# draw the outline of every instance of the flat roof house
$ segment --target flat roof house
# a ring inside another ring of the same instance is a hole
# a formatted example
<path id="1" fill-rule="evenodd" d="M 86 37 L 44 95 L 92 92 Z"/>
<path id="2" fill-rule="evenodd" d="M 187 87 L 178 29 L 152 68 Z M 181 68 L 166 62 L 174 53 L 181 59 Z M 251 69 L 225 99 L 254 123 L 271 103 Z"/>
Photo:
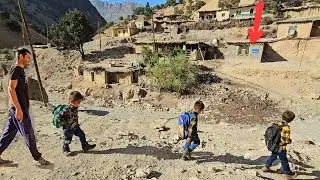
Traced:
<path id="1" fill-rule="evenodd" d="M 296 38 L 303 38 L 316 37 L 320 36 L 320 17 L 316 17 L 318 18 L 301 18 L 289 19 L 282 21 L 277 22 L 278 24 L 277 38 L 285 38 L 289 37 Z"/>

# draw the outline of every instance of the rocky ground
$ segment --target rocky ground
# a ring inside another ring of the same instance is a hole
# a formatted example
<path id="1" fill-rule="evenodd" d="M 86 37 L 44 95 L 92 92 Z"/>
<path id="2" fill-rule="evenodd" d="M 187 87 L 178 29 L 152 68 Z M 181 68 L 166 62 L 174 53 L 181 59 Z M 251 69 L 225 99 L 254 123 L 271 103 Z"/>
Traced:
<path id="1" fill-rule="evenodd" d="M 223 67 L 219 63 L 205 64 L 208 69 L 203 78 L 204 83 L 195 95 L 183 96 L 173 93 L 160 93 L 149 89 L 143 83 L 138 86 L 116 86 L 106 89 L 86 83 L 72 76 L 72 66 L 78 63 L 79 57 L 77 53 L 65 54 L 52 49 L 47 50 L 37 50 L 40 71 L 49 97 L 50 104 L 48 108 L 44 107 L 40 102 L 32 101 L 32 115 L 36 132 L 38 146 L 44 157 L 50 160 L 53 164 L 47 167 L 37 166 L 32 163 L 32 158 L 24 144 L 23 139 L 18 136 L 8 150 L 3 154 L 3 158 L 15 161 L 11 164 L 6 166 L 0 166 L 0 179 L 150 179 L 176 180 L 219 179 L 282 179 L 282 174 L 267 174 L 260 171 L 269 153 L 265 146 L 263 136 L 265 130 L 270 122 L 279 121 L 282 110 L 291 109 L 298 115 L 291 125 L 293 144 L 288 146 L 291 167 L 299 173 L 298 179 L 320 179 L 320 158 L 319 154 L 320 146 L 318 101 L 310 98 L 307 94 L 302 94 L 303 99 L 299 98 L 298 93 L 288 97 L 285 91 L 275 93 L 275 85 L 252 80 L 254 76 L 243 81 L 244 76 L 236 75 L 244 70 L 228 63 Z M 78 139 L 74 138 L 71 148 L 74 152 L 72 157 L 65 157 L 62 153 L 63 134 L 61 129 L 56 129 L 52 124 L 51 106 L 66 102 L 67 95 L 70 90 L 78 90 L 87 96 L 79 112 L 81 126 L 86 133 L 90 143 L 96 143 L 98 148 L 88 153 L 82 153 Z M 193 154 L 195 159 L 191 161 L 185 161 L 181 160 L 182 141 L 178 142 L 174 139 L 177 134 L 177 124 L 176 119 L 180 112 L 191 109 L 194 102 L 199 99 L 203 100 L 206 106 L 205 111 L 200 115 L 199 134 L 202 144 Z M 7 117 L 7 110 L 6 103 L 0 103 L 0 119 L 4 122 Z M 4 88 L 0 94 L 0 102 L 6 102 L 6 94 Z M 317 93 L 317 89 L 308 86 L 308 92 Z M 28 72 L 30 76 L 35 77 L 32 67 Z M 278 161 L 273 170 L 281 168 Z M 269 80 L 258 76 L 262 81 L 269 82 Z M 281 80 L 282 86 L 289 81 Z M 302 86 L 310 83 L 308 82 L 296 85 Z M 294 87 L 290 92 L 296 92 Z M 231 65 L 236 68 L 230 70 Z M 214 73 L 211 68 L 217 69 Z M 55 61 L 54 65 L 49 63 Z"/>

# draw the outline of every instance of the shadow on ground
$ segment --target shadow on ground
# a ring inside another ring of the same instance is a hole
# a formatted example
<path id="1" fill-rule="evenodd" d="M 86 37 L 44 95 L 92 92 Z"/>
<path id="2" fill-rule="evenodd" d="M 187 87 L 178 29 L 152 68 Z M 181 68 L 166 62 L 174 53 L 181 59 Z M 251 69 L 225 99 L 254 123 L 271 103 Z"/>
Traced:
<path id="1" fill-rule="evenodd" d="M 108 111 L 98 110 L 79 110 L 79 112 L 84 112 L 91 115 L 98 116 L 105 116 L 109 114 L 109 112 Z"/>

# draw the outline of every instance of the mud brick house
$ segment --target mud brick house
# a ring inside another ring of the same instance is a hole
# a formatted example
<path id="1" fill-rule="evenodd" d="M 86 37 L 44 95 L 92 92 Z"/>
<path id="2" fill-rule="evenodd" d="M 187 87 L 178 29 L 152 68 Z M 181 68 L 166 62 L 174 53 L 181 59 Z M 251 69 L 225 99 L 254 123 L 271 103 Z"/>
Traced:
<path id="1" fill-rule="evenodd" d="M 308 6 L 303 6 L 295 7 L 285 8 L 281 10 L 284 15 L 285 18 L 293 18 L 314 17 L 320 17 L 320 5 L 310 5 Z"/>
<path id="2" fill-rule="evenodd" d="M 294 38 L 303 38 L 316 37 L 320 36 L 320 15 L 319 17 L 309 18 L 299 18 L 289 19 L 282 21 L 277 22 L 278 24 L 277 38 L 285 38 L 289 37 Z"/>
<path id="3" fill-rule="evenodd" d="M 213 48 L 211 46 L 203 42 L 191 41 L 177 40 L 171 41 L 156 41 L 155 46 L 158 51 L 159 52 L 163 52 L 172 50 L 176 49 L 180 49 L 184 50 L 191 60 L 204 60 L 206 56 L 206 53 L 209 48 Z M 154 51 L 153 42 L 151 41 L 138 41 L 136 42 L 135 43 L 135 50 L 137 54 L 141 54 L 145 48 Z"/>

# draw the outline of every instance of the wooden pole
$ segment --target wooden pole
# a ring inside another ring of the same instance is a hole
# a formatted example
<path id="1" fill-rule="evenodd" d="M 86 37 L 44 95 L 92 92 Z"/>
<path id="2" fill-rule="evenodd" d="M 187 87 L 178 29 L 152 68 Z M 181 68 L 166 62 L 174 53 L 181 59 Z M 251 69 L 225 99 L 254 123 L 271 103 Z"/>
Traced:
<path id="1" fill-rule="evenodd" d="M 300 65 L 301 67 L 302 63 L 304 57 L 305 51 L 308 41 L 307 39 L 305 42 L 305 46 L 304 47 L 302 56 L 300 61 Z"/>
<path id="2" fill-rule="evenodd" d="M 48 23 L 46 21 L 46 28 L 47 34 L 46 32 L 47 38 L 46 36 L 47 42 L 47 46 L 49 43 L 49 39 L 48 38 L 49 34 Z"/>
<path id="3" fill-rule="evenodd" d="M 198 43 L 198 48 L 200 52 L 202 59 L 203 60 L 205 60 L 200 46 Z"/>
<path id="4" fill-rule="evenodd" d="M 153 15 L 153 11 L 151 14 L 151 18 L 152 24 L 151 22 L 152 26 L 153 40 L 153 44 L 154 52 L 158 53 L 158 50 L 156 48 L 155 33 L 154 24 Z"/>
<path id="5" fill-rule="evenodd" d="M 28 42 L 29 45 L 31 50 L 31 54 L 33 58 L 36 71 L 39 84 L 40 91 L 43 103 L 44 103 L 45 107 L 47 107 L 47 103 L 45 102 L 44 95 L 42 87 L 42 83 L 41 81 L 40 74 L 39 72 L 37 63 L 36 58 L 33 47 L 31 43 L 30 34 L 27 22 L 26 21 L 24 13 L 20 1 L 18 1 L 18 4 L 22 20 L 23 23 L 26 30 L 26 34 Z"/>
<path id="6" fill-rule="evenodd" d="M 98 25 L 99 35 L 99 41 L 100 53 L 102 51 L 102 47 L 101 36 L 100 23 L 100 21 L 98 21 Z"/>

